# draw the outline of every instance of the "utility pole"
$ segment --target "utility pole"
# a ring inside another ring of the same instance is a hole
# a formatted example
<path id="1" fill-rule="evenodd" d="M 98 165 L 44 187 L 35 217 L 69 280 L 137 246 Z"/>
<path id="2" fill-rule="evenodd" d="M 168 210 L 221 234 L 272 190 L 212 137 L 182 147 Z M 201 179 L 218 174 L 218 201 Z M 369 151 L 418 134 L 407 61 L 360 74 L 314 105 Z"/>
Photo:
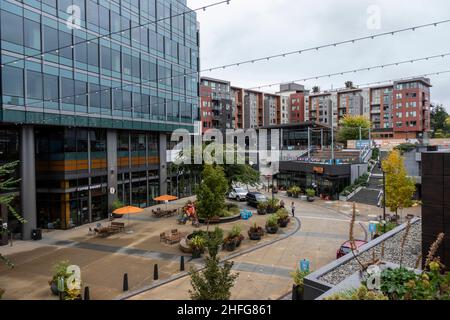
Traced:
<path id="1" fill-rule="evenodd" d="M 324 147 L 324 133 L 322 128 L 321 130 L 321 147 L 322 151 Z"/>
<path id="2" fill-rule="evenodd" d="M 359 127 L 359 137 L 360 143 L 362 140 L 362 129 L 363 128 Z"/>
<path id="3" fill-rule="evenodd" d="M 311 143 L 310 139 L 311 141 L 310 132 L 310 127 L 308 127 L 308 158 L 312 157 L 311 156 L 310 151 L 310 141 Z"/>
<path id="4" fill-rule="evenodd" d="M 331 120 L 331 148 L 332 162 L 333 166 L 335 164 L 335 160 L 334 145 L 334 133 L 333 118 L 334 118 L 332 115 Z"/>

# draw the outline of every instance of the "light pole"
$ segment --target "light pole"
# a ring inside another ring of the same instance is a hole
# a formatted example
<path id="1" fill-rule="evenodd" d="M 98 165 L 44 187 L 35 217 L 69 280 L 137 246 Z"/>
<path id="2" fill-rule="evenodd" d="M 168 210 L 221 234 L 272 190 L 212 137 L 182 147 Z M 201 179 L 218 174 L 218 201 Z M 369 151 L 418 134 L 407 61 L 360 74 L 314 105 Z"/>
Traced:
<path id="1" fill-rule="evenodd" d="M 383 212 L 384 232 L 386 232 L 386 181 L 385 172 L 386 171 L 382 170 L 383 176 Z"/>

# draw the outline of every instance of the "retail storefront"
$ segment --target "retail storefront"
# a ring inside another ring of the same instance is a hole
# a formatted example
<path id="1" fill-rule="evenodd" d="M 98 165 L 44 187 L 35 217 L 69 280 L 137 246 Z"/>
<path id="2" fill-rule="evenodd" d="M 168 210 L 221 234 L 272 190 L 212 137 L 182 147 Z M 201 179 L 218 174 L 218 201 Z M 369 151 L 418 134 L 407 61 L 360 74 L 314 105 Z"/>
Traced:
<path id="1" fill-rule="evenodd" d="M 303 189 L 314 187 L 318 195 L 327 195 L 337 199 L 340 192 L 350 184 L 351 174 L 351 165 L 329 165 L 305 163 L 297 161 L 286 161 L 284 162 L 280 162 L 280 169 L 275 178 L 279 187 L 287 189 L 293 186 L 297 186 Z"/>

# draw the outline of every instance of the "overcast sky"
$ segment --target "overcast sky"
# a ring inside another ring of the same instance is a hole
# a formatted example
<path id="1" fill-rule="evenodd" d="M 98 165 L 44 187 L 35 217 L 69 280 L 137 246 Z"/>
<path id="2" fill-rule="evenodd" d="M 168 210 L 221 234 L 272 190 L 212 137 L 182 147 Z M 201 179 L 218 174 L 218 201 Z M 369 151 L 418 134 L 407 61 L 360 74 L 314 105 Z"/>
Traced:
<path id="1" fill-rule="evenodd" d="M 289 51 L 293 51 L 316 46 L 423 24 L 450 19 L 450 2 L 446 0 L 339 0 L 317 0 L 312 2 L 304 0 L 231 0 L 229 5 L 224 4 L 198 13 L 201 30 L 201 61 L 202 69 Z M 450 53 L 450 22 L 442 25 L 356 43 L 334 48 L 329 48 L 294 56 L 211 72 L 206 72 L 201 75 L 232 81 L 233 85 L 247 88 L 272 83 L 283 82 L 325 74 L 446 53 Z M 434 72 L 450 70 L 450 57 L 382 69 L 311 81 L 304 83 L 308 89 L 317 84 L 324 90 L 342 87 L 345 81 L 350 80 L 357 84 L 388 80 Z M 450 113 L 450 73 L 431 77 L 432 85 L 432 102 L 443 103 Z M 370 29 L 367 25 L 367 20 L 376 16 L 367 12 L 372 5 L 380 11 L 380 29 Z M 196 8 L 219 1 L 217 0 L 188 0 L 189 8 Z M 274 92 L 274 88 L 266 88 L 261 91 Z"/>

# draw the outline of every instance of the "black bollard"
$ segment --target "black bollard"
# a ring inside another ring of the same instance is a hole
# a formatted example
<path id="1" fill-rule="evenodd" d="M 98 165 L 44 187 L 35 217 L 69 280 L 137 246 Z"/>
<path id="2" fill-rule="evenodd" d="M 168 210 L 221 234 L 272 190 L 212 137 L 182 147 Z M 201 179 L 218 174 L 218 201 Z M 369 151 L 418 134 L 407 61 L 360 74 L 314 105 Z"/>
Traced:
<path id="1" fill-rule="evenodd" d="M 84 300 L 90 300 L 90 296 L 89 287 L 85 287 L 84 294 Z"/>
<path id="2" fill-rule="evenodd" d="M 129 274 L 125 273 L 123 279 L 123 291 L 128 291 L 129 287 L 128 286 L 128 275 Z"/>
<path id="3" fill-rule="evenodd" d="M 184 271 L 185 269 L 184 256 L 181 256 L 180 263 L 180 271 Z"/>
<path id="4" fill-rule="evenodd" d="M 159 276 L 158 275 L 158 266 L 156 263 L 154 266 L 154 280 L 158 280 Z"/>

